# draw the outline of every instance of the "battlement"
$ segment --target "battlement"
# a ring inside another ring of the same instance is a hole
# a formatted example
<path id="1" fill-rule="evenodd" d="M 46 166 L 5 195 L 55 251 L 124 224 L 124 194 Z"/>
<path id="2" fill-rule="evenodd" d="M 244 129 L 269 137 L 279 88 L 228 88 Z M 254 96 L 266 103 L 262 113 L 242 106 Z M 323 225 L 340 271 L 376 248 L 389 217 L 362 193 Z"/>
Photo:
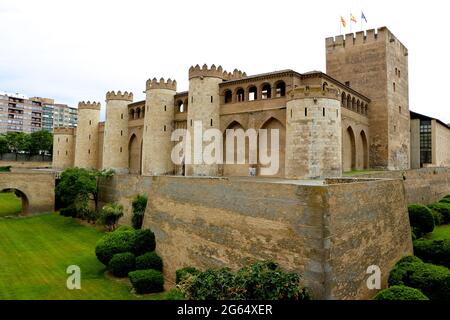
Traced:
<path id="1" fill-rule="evenodd" d="M 92 102 L 92 103 L 89 101 L 86 102 L 84 101 L 80 102 L 79 101 L 78 108 L 79 110 L 84 109 L 100 110 L 101 106 L 102 105 L 98 102 Z"/>
<path id="2" fill-rule="evenodd" d="M 133 93 L 131 92 L 127 93 L 129 92 L 126 91 L 122 94 L 120 90 L 116 93 L 113 91 L 108 91 L 106 94 L 106 99 L 107 101 L 112 100 L 121 100 L 133 102 Z"/>
<path id="3" fill-rule="evenodd" d="M 148 79 L 146 83 L 146 90 L 157 89 L 163 89 L 172 90 L 176 91 L 177 87 L 177 83 L 175 79 L 173 81 L 169 78 L 166 83 L 164 78 L 161 78 L 159 81 L 155 78 L 151 79 Z"/>
<path id="4" fill-rule="evenodd" d="M 246 73 L 241 71 L 242 70 L 234 69 L 233 73 L 223 70 L 222 66 L 217 67 L 213 64 L 209 69 L 205 63 L 201 68 L 198 64 L 194 67 L 195 66 L 191 66 L 189 70 L 189 79 L 197 77 L 212 77 L 219 78 L 225 81 L 232 80 L 237 80 L 246 77 L 247 75 Z"/>
<path id="5" fill-rule="evenodd" d="M 55 127 L 53 130 L 53 134 L 56 135 L 74 135 L 75 131 L 75 128 L 59 127 Z"/>
<path id="6" fill-rule="evenodd" d="M 373 43 L 379 41 L 384 41 L 394 39 L 398 41 L 392 33 L 385 27 L 382 27 L 377 29 L 372 29 L 349 34 L 326 38 L 326 48 L 329 49 L 339 48 L 368 43 Z"/>

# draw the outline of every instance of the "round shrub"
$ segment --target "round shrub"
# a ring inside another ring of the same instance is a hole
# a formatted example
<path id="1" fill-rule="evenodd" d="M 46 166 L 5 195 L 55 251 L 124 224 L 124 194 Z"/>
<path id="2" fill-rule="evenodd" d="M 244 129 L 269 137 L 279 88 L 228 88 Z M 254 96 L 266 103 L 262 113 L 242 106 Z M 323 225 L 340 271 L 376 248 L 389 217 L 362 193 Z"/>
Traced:
<path id="1" fill-rule="evenodd" d="M 199 270 L 193 267 L 187 267 L 180 269 L 176 270 L 176 284 L 178 284 L 183 280 L 189 275 L 193 275 L 195 276 L 199 274 L 200 272 Z"/>
<path id="2" fill-rule="evenodd" d="M 133 286 L 137 294 L 141 294 L 159 292 L 163 291 L 164 281 L 163 274 L 159 271 L 150 269 L 148 270 L 139 270 L 130 272 L 128 275 Z"/>
<path id="3" fill-rule="evenodd" d="M 108 265 L 108 269 L 112 272 L 114 276 L 119 277 L 125 277 L 129 274 L 128 273 L 135 270 L 136 262 L 135 255 L 129 252 L 125 252 L 127 253 L 119 253 L 114 255 L 110 261 Z"/>
<path id="4" fill-rule="evenodd" d="M 144 254 L 148 252 L 154 251 L 156 247 L 155 239 L 155 235 L 154 234 L 151 230 L 147 229 L 141 229 L 135 231 L 135 240 L 134 247 L 132 252 L 137 256 L 143 255 Z"/>
<path id="5" fill-rule="evenodd" d="M 413 288 L 405 286 L 394 286 L 387 289 L 380 291 L 374 298 L 374 300 L 429 300 L 420 290 Z"/>
<path id="6" fill-rule="evenodd" d="M 162 259 L 153 251 L 154 252 L 149 252 L 137 257 L 136 260 L 136 270 L 141 270 L 152 269 L 160 271 L 162 271 L 163 265 Z"/>
<path id="7" fill-rule="evenodd" d="M 104 236 L 98 241 L 95 249 L 95 253 L 99 261 L 103 263 L 106 267 L 108 265 L 111 259 L 115 254 L 120 253 L 129 252 L 133 252 L 135 244 L 135 240 L 136 236 L 134 231 L 124 230 L 126 231 L 117 231 L 109 233 Z"/>
<path id="8" fill-rule="evenodd" d="M 425 234 L 432 232 L 434 228 L 434 220 L 433 215 L 430 209 L 426 206 L 417 204 L 412 205 L 408 206 L 408 210 L 410 222 L 411 226 L 420 229 L 421 232 Z"/>
<path id="9" fill-rule="evenodd" d="M 446 224 L 450 223 L 450 203 L 446 203 L 440 202 L 439 203 L 435 203 L 427 206 L 432 210 L 433 213 L 439 213 L 441 218 L 441 223 L 439 224 Z"/>
<path id="10" fill-rule="evenodd" d="M 415 255 L 422 259 L 423 261 L 439 265 L 442 265 L 448 268 L 450 267 L 450 239 L 438 240 L 429 240 L 422 239 L 414 241 L 414 251 Z"/>
<path id="11" fill-rule="evenodd" d="M 129 231 L 133 231 L 135 230 L 131 227 L 126 225 L 123 225 L 119 227 L 113 232 Z"/>
<path id="12" fill-rule="evenodd" d="M 401 259 L 395 266 L 391 271 L 389 275 L 388 282 L 389 286 L 402 285 L 407 285 L 408 281 L 409 281 L 409 277 L 419 266 L 423 264 L 422 260 L 414 256 L 408 256 Z"/>

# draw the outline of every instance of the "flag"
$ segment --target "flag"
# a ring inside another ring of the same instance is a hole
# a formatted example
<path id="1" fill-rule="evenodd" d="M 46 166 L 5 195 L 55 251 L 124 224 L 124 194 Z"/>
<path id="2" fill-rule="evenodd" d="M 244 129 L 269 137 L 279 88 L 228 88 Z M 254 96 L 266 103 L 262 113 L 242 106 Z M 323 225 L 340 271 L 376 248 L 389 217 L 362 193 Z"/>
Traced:
<path id="1" fill-rule="evenodd" d="M 363 21 L 364 19 L 367 24 L 367 20 L 363 12 L 361 10 L 361 18 Z"/>
<path id="2" fill-rule="evenodd" d="M 346 27 L 346 23 L 345 19 L 341 16 L 341 22 L 343 27 L 345 28 Z"/>
<path id="3" fill-rule="evenodd" d="M 357 21 L 355 17 L 351 14 L 350 15 L 350 21 L 356 23 L 357 23 Z"/>

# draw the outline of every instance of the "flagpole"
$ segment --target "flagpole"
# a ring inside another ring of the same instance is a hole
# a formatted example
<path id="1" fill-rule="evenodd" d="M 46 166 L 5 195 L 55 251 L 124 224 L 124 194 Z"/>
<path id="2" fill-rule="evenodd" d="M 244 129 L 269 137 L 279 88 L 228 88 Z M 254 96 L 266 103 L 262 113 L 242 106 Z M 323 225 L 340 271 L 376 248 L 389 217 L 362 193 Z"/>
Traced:
<path id="1" fill-rule="evenodd" d="M 350 19 L 349 17 L 350 21 L 349 19 L 350 27 L 350 33 L 352 33 L 352 21 L 351 16 L 352 16 L 350 13 Z"/>

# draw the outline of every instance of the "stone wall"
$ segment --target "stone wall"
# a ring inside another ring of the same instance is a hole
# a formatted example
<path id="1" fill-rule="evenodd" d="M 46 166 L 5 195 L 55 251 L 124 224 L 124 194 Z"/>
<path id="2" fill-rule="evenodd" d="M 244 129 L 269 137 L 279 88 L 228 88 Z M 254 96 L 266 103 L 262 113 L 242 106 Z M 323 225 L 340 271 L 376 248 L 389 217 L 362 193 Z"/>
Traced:
<path id="1" fill-rule="evenodd" d="M 174 280 L 176 270 L 186 266 L 195 266 L 201 269 L 226 266 L 235 269 L 257 259 L 272 259 L 278 261 L 284 269 L 301 273 L 316 299 L 360 299 L 369 298 L 376 293 L 366 290 L 366 268 L 374 264 L 380 266 L 385 286 L 387 274 L 394 263 L 402 257 L 412 253 L 412 247 L 402 181 L 387 180 L 362 180 L 356 183 L 323 185 L 318 181 L 302 184 L 298 181 L 270 179 L 228 178 L 145 177 L 129 175 L 114 176 L 101 185 L 101 198 L 103 202 L 117 201 L 127 206 L 123 223 L 129 223 L 131 215 L 131 199 L 138 193 L 146 193 L 150 196 L 143 225 L 155 231 L 157 239 L 157 251 L 165 261 L 164 273 L 169 282 Z"/>
<path id="2" fill-rule="evenodd" d="M 436 120 L 432 120 L 432 133 L 433 155 L 433 164 L 440 166 L 450 166 L 450 129 L 437 122 Z"/>

